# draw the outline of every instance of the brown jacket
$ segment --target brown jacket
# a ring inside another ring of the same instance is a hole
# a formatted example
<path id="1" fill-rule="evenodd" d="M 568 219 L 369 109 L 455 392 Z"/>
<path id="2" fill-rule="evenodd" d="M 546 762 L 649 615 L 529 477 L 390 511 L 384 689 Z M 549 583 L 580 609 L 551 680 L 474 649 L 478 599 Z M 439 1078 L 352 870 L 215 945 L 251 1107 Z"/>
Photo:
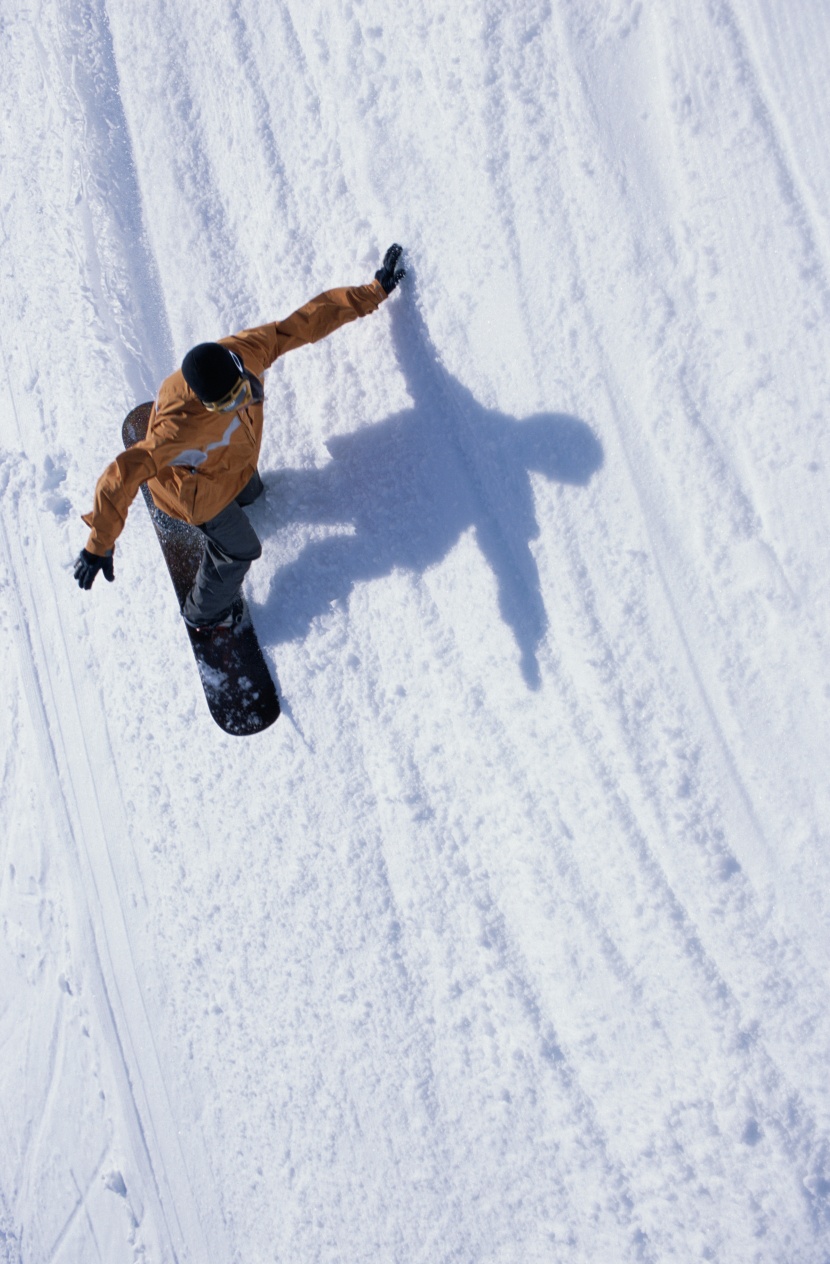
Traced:
<path id="1" fill-rule="evenodd" d="M 199 525 L 216 515 L 238 495 L 256 470 L 262 437 L 263 402 L 254 402 L 236 414 L 208 412 L 190 389 L 179 370 L 164 380 L 150 414 L 146 438 L 118 456 L 103 473 L 96 486 L 93 510 L 82 518 L 91 529 L 86 549 L 100 556 L 112 548 L 125 523 L 127 512 L 142 482 L 147 482 L 155 504 L 170 516 Z M 318 341 L 346 323 L 375 311 L 387 294 L 375 280 L 369 284 L 325 291 L 282 321 L 246 330 L 219 341 L 242 358 L 245 368 L 259 378 L 278 357 L 295 348 Z"/>

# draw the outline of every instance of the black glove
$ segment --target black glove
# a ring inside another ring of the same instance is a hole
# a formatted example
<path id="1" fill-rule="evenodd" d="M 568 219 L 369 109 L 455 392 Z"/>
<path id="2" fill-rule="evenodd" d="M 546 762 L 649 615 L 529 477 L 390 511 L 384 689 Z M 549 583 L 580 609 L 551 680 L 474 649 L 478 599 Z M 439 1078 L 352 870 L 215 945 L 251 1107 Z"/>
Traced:
<path id="1" fill-rule="evenodd" d="M 380 283 L 387 294 L 391 293 L 400 281 L 406 274 L 406 270 L 402 267 L 396 270 L 396 265 L 402 253 L 403 248 L 397 244 L 393 244 L 387 251 L 384 257 L 382 267 L 376 272 L 375 277 Z"/>
<path id="2" fill-rule="evenodd" d="M 112 550 L 102 557 L 82 549 L 76 560 L 74 570 L 74 577 L 82 589 L 86 590 L 90 589 L 99 570 L 102 570 L 107 582 L 113 582 L 114 578 L 113 557 Z"/>

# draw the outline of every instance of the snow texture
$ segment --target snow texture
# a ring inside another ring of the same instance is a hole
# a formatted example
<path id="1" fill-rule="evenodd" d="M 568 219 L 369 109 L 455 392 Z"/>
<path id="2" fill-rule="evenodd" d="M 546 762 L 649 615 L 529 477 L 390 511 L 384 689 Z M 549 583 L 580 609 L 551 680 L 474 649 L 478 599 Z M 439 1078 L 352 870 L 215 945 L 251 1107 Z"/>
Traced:
<path id="1" fill-rule="evenodd" d="M 0 28 L 1 135 L 0 732 L 0 1261 L 4 1264 L 335 1264 L 826 1263 L 830 1257 L 830 782 L 830 441 L 830 18 L 812 0 L 453 0 L 271 0 L 36 0 L 5 8 Z M 368 281 L 392 240 L 404 243 L 410 276 L 378 313 L 279 363 L 268 375 L 263 473 L 268 495 L 249 512 L 265 546 L 246 593 L 285 707 L 277 726 L 250 740 L 227 738 L 211 722 L 149 518 L 139 497 L 116 552 L 116 582 L 81 594 L 71 576 L 96 478 L 118 449 L 121 422 L 198 341 L 286 315 L 325 287 Z"/>

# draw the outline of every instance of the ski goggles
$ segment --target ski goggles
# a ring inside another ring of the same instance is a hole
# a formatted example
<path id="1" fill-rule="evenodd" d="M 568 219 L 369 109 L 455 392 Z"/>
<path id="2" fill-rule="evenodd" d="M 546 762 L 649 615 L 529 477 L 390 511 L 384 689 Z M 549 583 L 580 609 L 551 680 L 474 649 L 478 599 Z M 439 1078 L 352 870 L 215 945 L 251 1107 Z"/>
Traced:
<path id="1" fill-rule="evenodd" d="M 211 402 L 202 401 L 204 407 L 210 412 L 235 412 L 251 403 L 253 396 L 251 384 L 245 375 L 242 361 L 231 351 L 231 356 L 240 373 L 240 377 L 228 393 L 219 400 Z"/>

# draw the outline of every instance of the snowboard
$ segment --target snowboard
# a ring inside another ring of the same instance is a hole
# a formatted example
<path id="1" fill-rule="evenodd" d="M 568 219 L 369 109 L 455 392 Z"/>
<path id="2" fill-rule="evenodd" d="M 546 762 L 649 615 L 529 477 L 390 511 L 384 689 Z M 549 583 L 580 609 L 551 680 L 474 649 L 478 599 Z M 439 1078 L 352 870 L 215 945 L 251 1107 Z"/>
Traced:
<path id="1" fill-rule="evenodd" d="M 217 724 L 229 735 L 246 736 L 260 732 L 275 722 L 281 711 L 276 689 L 249 616 L 246 603 L 243 621 L 234 628 L 221 628 L 209 633 L 197 631 L 182 623 L 189 636 L 210 713 Z M 195 579 L 203 554 L 203 537 L 198 528 L 170 517 L 156 506 L 145 482 L 142 490 L 173 584 L 180 608 Z M 144 403 L 133 409 L 122 424 L 123 447 L 128 448 L 145 438 L 152 404 Z"/>

